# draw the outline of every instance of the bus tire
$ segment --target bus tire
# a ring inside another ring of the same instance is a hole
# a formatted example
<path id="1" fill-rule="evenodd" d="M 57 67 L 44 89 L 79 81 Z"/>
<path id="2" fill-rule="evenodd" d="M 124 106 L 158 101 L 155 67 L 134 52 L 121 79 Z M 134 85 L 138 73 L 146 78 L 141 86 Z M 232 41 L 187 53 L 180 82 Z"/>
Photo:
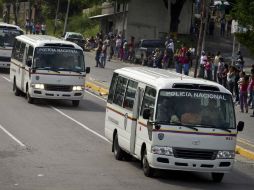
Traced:
<path id="1" fill-rule="evenodd" d="M 155 169 L 150 167 L 147 157 L 147 153 L 145 149 L 142 156 L 142 168 L 145 176 L 148 177 L 153 177 L 155 172 Z"/>
<path id="2" fill-rule="evenodd" d="M 34 103 L 34 99 L 30 96 L 28 87 L 27 90 L 26 95 L 27 101 L 29 104 L 33 104 Z"/>
<path id="3" fill-rule="evenodd" d="M 114 156 L 116 160 L 122 160 L 124 156 L 124 152 L 119 145 L 118 140 L 118 135 L 116 134 L 115 136 L 113 145 L 114 147 L 113 146 L 114 152 Z"/>
<path id="4" fill-rule="evenodd" d="M 222 180 L 224 176 L 224 173 L 212 173 L 212 180 L 217 183 L 220 183 Z"/>
<path id="5" fill-rule="evenodd" d="M 16 81 L 14 78 L 13 87 L 13 91 L 15 95 L 16 96 L 20 96 L 21 92 L 17 87 L 16 85 Z"/>
<path id="6" fill-rule="evenodd" d="M 72 100 L 72 104 L 74 107 L 78 107 L 80 102 L 79 100 Z"/>

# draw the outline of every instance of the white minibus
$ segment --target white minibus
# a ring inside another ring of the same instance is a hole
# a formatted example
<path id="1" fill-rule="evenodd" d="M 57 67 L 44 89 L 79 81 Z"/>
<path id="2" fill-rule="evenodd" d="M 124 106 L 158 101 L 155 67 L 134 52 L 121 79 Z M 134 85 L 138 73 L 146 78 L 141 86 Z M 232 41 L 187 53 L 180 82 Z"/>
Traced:
<path id="1" fill-rule="evenodd" d="M 21 35 L 23 34 L 23 30 L 18 26 L 5 23 L 0 23 L 0 68 L 7 69 L 11 68 L 10 67 L 11 56 L 14 40 L 16 36 Z"/>
<path id="2" fill-rule="evenodd" d="M 213 180 L 219 183 L 223 178 L 224 174 L 231 170 L 234 162 L 237 132 L 243 130 L 244 124 L 241 120 L 236 126 L 234 107 L 231 93 L 221 85 L 210 81 L 184 76 L 180 74 L 170 72 L 166 70 L 140 67 L 129 67 L 116 70 L 113 75 L 108 97 L 105 120 L 105 135 L 112 143 L 112 150 L 116 159 L 120 160 L 126 156 L 132 156 L 142 161 L 141 162 L 145 176 L 153 176 L 155 169 L 161 169 L 206 172 L 210 172 Z"/>
<path id="3" fill-rule="evenodd" d="M 10 79 L 13 84 L 13 92 L 18 96 L 22 92 L 26 94 L 27 100 L 29 103 L 33 103 L 35 99 L 52 99 L 71 100 L 73 105 L 74 106 L 78 106 L 80 101 L 84 95 L 84 86 L 86 74 L 90 72 L 90 67 L 85 67 L 85 62 L 83 49 L 74 43 L 62 40 L 51 36 L 41 35 L 22 35 L 17 37 L 16 38 L 12 54 L 10 72 Z"/>

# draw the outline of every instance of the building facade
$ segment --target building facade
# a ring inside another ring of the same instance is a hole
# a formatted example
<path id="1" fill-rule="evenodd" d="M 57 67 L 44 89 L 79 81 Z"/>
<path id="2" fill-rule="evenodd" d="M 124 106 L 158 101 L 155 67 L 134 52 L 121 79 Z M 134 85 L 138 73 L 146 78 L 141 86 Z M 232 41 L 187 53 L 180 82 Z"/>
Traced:
<path id="1" fill-rule="evenodd" d="M 161 38 L 168 34 L 170 30 L 170 10 L 167 9 L 163 1 L 164 0 L 131 0 L 125 7 L 121 4 L 117 4 L 106 2 L 102 4 L 102 14 L 90 18 L 93 19 L 100 19 L 101 23 L 101 28 L 104 33 L 112 32 L 115 33 L 123 33 L 126 39 L 131 38 L 129 37 L 134 36 L 137 40 L 142 39 L 156 39 Z M 186 0 L 181 12 L 179 19 L 178 33 L 183 34 L 189 34 L 192 21 L 193 9 L 193 0 Z M 169 3 L 174 0 L 168 0 Z"/>

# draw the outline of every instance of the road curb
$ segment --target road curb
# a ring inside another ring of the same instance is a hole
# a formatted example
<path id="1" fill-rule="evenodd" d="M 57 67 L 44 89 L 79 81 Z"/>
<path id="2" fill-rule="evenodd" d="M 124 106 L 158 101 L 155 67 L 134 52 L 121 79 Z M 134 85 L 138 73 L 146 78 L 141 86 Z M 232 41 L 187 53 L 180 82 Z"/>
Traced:
<path id="1" fill-rule="evenodd" d="M 97 92 L 101 95 L 103 96 L 108 95 L 108 89 L 103 88 L 91 82 L 86 82 L 85 84 L 85 88 L 86 87 L 92 90 Z"/>
<path id="2" fill-rule="evenodd" d="M 237 154 L 241 154 L 240 155 L 249 159 L 254 160 L 254 152 L 248 150 L 244 148 L 242 148 L 242 147 L 237 145 L 236 148 L 236 150 L 235 150 Z"/>

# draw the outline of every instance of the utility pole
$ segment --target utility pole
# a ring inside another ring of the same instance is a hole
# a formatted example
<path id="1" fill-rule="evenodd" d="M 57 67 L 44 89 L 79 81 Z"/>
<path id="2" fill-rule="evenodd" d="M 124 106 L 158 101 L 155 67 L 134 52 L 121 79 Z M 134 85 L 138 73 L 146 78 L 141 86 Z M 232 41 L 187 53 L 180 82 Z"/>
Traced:
<path id="1" fill-rule="evenodd" d="M 54 27 L 54 34 L 55 36 L 57 22 L 58 14 L 59 8 L 60 0 L 58 0 L 57 5 L 56 13 Z"/>
<path id="2" fill-rule="evenodd" d="M 63 36 L 65 34 L 67 25 L 68 17 L 70 4 L 70 0 L 68 0 L 67 11 L 65 19 L 64 27 Z"/>
<path id="3" fill-rule="evenodd" d="M 196 56 L 196 60 L 195 67 L 194 76 L 196 79 L 197 75 L 197 72 L 200 58 L 201 52 L 203 50 L 201 50 L 203 38 L 205 25 L 205 12 L 207 1 L 208 0 L 203 0 L 201 1 L 202 5 L 201 20 L 200 26 L 199 35 L 197 47 Z"/>
<path id="4" fill-rule="evenodd" d="M 205 41 L 206 37 L 206 36 L 208 24 L 209 18 L 208 20 L 209 14 L 209 8 L 211 1 L 212 0 L 208 0 L 208 2 L 206 2 L 206 3 L 205 7 L 206 5 L 205 13 L 205 17 L 204 21 L 205 19 L 204 33 L 202 41 L 202 46 L 201 50 L 205 50 L 205 45 L 206 39 Z"/>

